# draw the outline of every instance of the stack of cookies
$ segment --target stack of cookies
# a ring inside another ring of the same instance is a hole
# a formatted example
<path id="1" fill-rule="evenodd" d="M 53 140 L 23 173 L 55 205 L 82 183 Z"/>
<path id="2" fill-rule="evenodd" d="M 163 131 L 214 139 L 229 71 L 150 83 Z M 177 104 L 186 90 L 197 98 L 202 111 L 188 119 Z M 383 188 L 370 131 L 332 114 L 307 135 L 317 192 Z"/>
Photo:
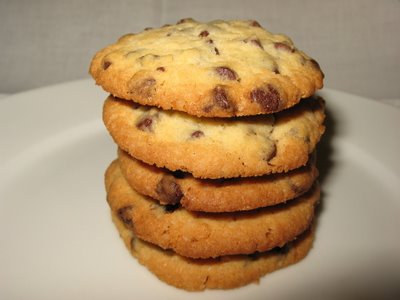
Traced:
<path id="1" fill-rule="evenodd" d="M 92 60 L 90 73 L 99 85 L 111 95 L 105 100 L 103 118 L 105 125 L 118 147 L 118 157 L 107 169 L 105 177 L 107 196 L 113 219 L 126 246 L 136 258 L 160 279 L 174 286 L 188 290 L 223 289 L 238 287 L 256 281 L 265 274 L 297 262 L 306 256 L 312 245 L 315 206 L 319 199 L 318 174 L 315 164 L 315 148 L 324 131 L 324 102 L 313 94 L 322 87 L 323 75 L 316 61 L 297 49 L 288 37 L 269 33 L 255 21 L 215 21 L 203 24 L 188 18 L 175 24 L 123 36 L 115 43 L 98 52 Z"/>

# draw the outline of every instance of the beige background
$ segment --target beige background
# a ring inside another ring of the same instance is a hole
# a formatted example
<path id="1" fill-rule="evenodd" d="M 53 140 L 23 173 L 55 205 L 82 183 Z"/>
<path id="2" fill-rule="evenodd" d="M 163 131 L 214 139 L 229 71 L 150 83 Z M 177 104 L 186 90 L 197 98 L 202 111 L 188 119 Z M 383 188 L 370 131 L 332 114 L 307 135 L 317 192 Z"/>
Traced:
<path id="1" fill-rule="evenodd" d="M 305 51 L 318 61 L 326 74 L 326 87 L 337 89 L 371 98 L 380 99 L 400 98 L 400 1 L 396 0 L 321 1 L 315 0 L 298 1 L 292 0 L 287 1 L 235 0 L 226 1 L 210 0 L 203 1 L 165 0 L 138 1 L 72 0 L 22 0 L 10 1 L 0 0 L 0 93 L 10 93 L 61 82 L 82 78 L 88 78 L 87 71 L 91 57 L 98 49 L 115 40 L 124 33 L 139 31 L 146 27 L 157 27 L 167 23 L 175 23 L 179 18 L 192 17 L 203 22 L 217 18 L 224 19 L 249 18 L 258 20 L 265 28 L 276 33 L 281 32 L 290 36 L 299 48 Z"/>

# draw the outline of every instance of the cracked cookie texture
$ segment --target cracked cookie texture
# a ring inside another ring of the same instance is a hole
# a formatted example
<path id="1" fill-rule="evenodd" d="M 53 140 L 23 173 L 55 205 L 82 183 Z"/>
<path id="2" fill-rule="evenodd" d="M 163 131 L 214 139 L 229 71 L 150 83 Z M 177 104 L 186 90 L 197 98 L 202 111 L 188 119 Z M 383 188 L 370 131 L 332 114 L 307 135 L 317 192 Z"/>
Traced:
<path id="1" fill-rule="evenodd" d="M 112 213 L 112 219 L 125 245 L 132 255 L 143 265 L 147 268 L 161 280 L 173 286 L 190 291 L 201 291 L 207 289 L 228 289 L 237 288 L 252 283 L 258 283 L 260 279 L 264 275 L 296 263 L 304 259 L 311 249 L 313 244 L 314 236 L 314 230 L 313 226 L 302 234 L 294 241 L 287 243 L 281 248 L 277 247 L 269 251 L 247 255 L 238 255 L 224 256 L 212 259 L 193 259 L 181 256 L 170 250 L 166 250 L 137 238 L 133 232 L 128 228 L 115 213 Z"/>
<path id="2" fill-rule="evenodd" d="M 281 111 L 294 105 L 302 99 L 310 96 L 323 86 L 323 74 L 317 62 L 296 47 L 287 35 L 273 34 L 262 28 L 258 22 L 241 20 L 229 21 L 218 20 L 206 23 L 197 22 L 191 19 L 185 19 L 175 25 L 169 25 L 159 28 L 146 30 L 140 33 L 124 35 L 115 43 L 99 51 L 92 60 L 89 72 L 97 83 L 106 91 L 117 97 L 134 101 L 143 105 L 156 106 L 166 110 L 172 109 L 185 112 L 192 115 L 210 117 L 226 117 L 265 114 Z"/>
<path id="3" fill-rule="evenodd" d="M 140 195 L 129 186 L 119 168 L 118 161 L 114 161 L 107 170 L 105 180 L 107 195 L 107 200 L 111 209 L 122 221 L 132 231 L 140 238 L 148 242 L 155 244 L 164 249 L 171 249 L 182 256 L 194 258 L 208 258 L 226 255 L 243 254 L 266 251 L 276 247 L 281 247 L 288 242 L 292 241 L 309 227 L 313 220 L 315 207 L 319 200 L 319 189 L 317 185 L 304 195 L 283 205 L 277 205 L 247 212 L 238 212 L 214 214 L 190 212 L 180 207 L 173 207 L 163 206 L 150 198 Z"/>
<path id="4" fill-rule="evenodd" d="M 148 164 L 166 168 L 173 171 L 179 170 L 191 173 L 195 178 L 224 178 L 258 176 L 273 173 L 285 172 L 305 165 L 324 131 L 324 101 L 319 98 L 308 98 L 292 108 L 274 114 L 232 118 L 197 118 L 181 112 L 173 111 L 166 111 L 153 107 L 143 106 L 124 100 L 109 96 L 104 103 L 103 112 L 103 120 L 106 127 L 118 146 L 135 158 Z"/>

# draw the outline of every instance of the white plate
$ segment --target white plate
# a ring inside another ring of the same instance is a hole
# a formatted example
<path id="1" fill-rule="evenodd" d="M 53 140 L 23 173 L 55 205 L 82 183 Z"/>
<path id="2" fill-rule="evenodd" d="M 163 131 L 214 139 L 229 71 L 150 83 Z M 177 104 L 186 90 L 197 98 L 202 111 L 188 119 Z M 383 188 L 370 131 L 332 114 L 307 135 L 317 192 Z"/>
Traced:
<path id="1" fill-rule="evenodd" d="M 103 174 L 107 165 L 115 156 L 116 148 L 103 126 L 101 119 L 102 102 L 107 95 L 89 79 L 26 92 L 0 100 L 0 299 L 185 299 L 189 296 L 193 299 L 364 299 L 378 298 L 385 299 L 399 295 L 400 261 L 400 176 L 399 141 L 400 110 L 370 100 L 327 89 L 321 93 L 327 101 L 329 131 L 319 146 L 319 159 L 323 189 L 322 208 L 318 218 L 317 238 L 313 249 L 307 258 L 299 264 L 265 276 L 259 284 L 229 291 L 210 291 L 199 293 L 188 293 L 169 286 L 159 281 L 129 255 L 110 220 L 103 184 Z"/>

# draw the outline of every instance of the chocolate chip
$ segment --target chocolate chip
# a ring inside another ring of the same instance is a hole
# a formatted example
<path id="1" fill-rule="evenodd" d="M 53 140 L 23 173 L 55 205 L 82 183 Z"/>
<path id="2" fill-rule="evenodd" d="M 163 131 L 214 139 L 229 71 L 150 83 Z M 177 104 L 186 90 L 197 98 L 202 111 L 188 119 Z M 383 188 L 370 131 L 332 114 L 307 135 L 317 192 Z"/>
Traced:
<path id="1" fill-rule="evenodd" d="M 137 128 L 143 131 L 150 132 L 154 131 L 153 130 L 153 118 L 149 117 L 145 117 L 139 121 L 136 125 Z"/>
<path id="2" fill-rule="evenodd" d="M 276 42 L 275 41 L 274 46 L 276 49 L 285 51 L 290 52 L 294 52 L 294 49 L 290 46 L 285 43 L 280 42 Z"/>
<path id="3" fill-rule="evenodd" d="M 205 30 L 201 32 L 200 31 L 199 37 L 207 37 L 209 34 L 209 32 Z"/>
<path id="4" fill-rule="evenodd" d="M 257 38 L 249 38 L 242 41 L 245 43 L 250 43 L 262 49 L 264 49 L 262 45 L 260 40 Z"/>
<path id="5" fill-rule="evenodd" d="M 276 146 L 275 144 L 271 144 L 272 149 L 268 149 L 268 151 L 267 152 L 265 148 L 262 159 L 268 163 L 269 163 L 269 161 L 275 157 L 277 152 Z"/>
<path id="6" fill-rule="evenodd" d="M 278 66 L 274 66 L 273 71 L 275 74 L 280 74 L 280 72 Z"/>
<path id="7" fill-rule="evenodd" d="M 213 93 L 214 103 L 218 106 L 223 109 L 230 109 L 232 105 L 231 104 L 225 91 L 224 88 L 220 87 L 221 86 L 216 86 L 213 91 Z"/>
<path id="8" fill-rule="evenodd" d="M 264 49 L 259 39 L 251 39 L 250 42 L 251 43 L 262 49 Z"/>
<path id="9" fill-rule="evenodd" d="M 142 95 L 145 97 L 150 98 L 154 92 L 155 90 L 156 80 L 153 78 L 147 78 L 134 85 L 132 89 L 135 93 Z"/>
<path id="10" fill-rule="evenodd" d="M 165 72 L 165 67 L 159 67 L 155 70 L 162 72 Z"/>
<path id="11" fill-rule="evenodd" d="M 180 20 L 176 23 L 179 24 L 190 22 L 195 20 L 192 19 L 192 18 L 185 18 Z"/>
<path id="12" fill-rule="evenodd" d="M 197 130 L 195 131 L 191 134 L 192 139 L 193 138 L 199 138 L 204 136 L 204 132 L 199 130 Z"/>
<path id="13" fill-rule="evenodd" d="M 148 27 L 144 28 L 144 31 L 147 31 L 153 29 L 152 27 Z"/>
<path id="14" fill-rule="evenodd" d="M 236 72 L 231 69 L 230 68 L 221 66 L 222 67 L 219 67 L 215 68 L 216 71 L 221 78 L 225 80 L 235 80 L 237 79 L 237 75 Z"/>
<path id="15" fill-rule="evenodd" d="M 156 190 L 156 192 L 160 198 L 161 201 L 165 203 L 172 204 L 177 204 L 183 196 L 183 194 L 179 185 L 172 176 L 163 176 L 162 178 L 157 185 Z"/>
<path id="16" fill-rule="evenodd" d="M 250 23 L 251 26 L 256 27 L 262 27 L 259 22 L 258 22 L 255 20 L 251 20 Z"/>
<path id="17" fill-rule="evenodd" d="M 293 180 L 288 180 L 289 185 L 291 190 L 297 195 L 303 194 L 303 193 L 307 191 L 308 190 L 301 186 L 299 186 L 292 181 Z"/>
<path id="18" fill-rule="evenodd" d="M 250 96 L 252 100 L 252 101 L 256 102 L 261 105 L 265 112 L 271 112 L 275 111 L 279 108 L 280 104 L 280 95 L 277 89 L 275 89 L 272 85 L 268 84 L 265 88 L 259 88 L 252 90 Z"/>
<path id="19" fill-rule="evenodd" d="M 219 51 L 215 46 L 214 50 L 216 55 L 220 55 Z"/>
<path id="20" fill-rule="evenodd" d="M 127 226 L 130 228 L 133 228 L 133 222 L 131 214 L 132 214 L 133 207 L 130 205 L 128 205 L 117 210 L 117 215 L 122 222 Z"/>
<path id="21" fill-rule="evenodd" d="M 207 43 L 212 44 L 213 44 L 213 40 L 212 39 L 208 39 L 207 42 Z"/>
<path id="22" fill-rule="evenodd" d="M 112 63 L 108 61 L 105 61 L 103 64 L 103 70 L 107 70 L 110 66 Z"/>

